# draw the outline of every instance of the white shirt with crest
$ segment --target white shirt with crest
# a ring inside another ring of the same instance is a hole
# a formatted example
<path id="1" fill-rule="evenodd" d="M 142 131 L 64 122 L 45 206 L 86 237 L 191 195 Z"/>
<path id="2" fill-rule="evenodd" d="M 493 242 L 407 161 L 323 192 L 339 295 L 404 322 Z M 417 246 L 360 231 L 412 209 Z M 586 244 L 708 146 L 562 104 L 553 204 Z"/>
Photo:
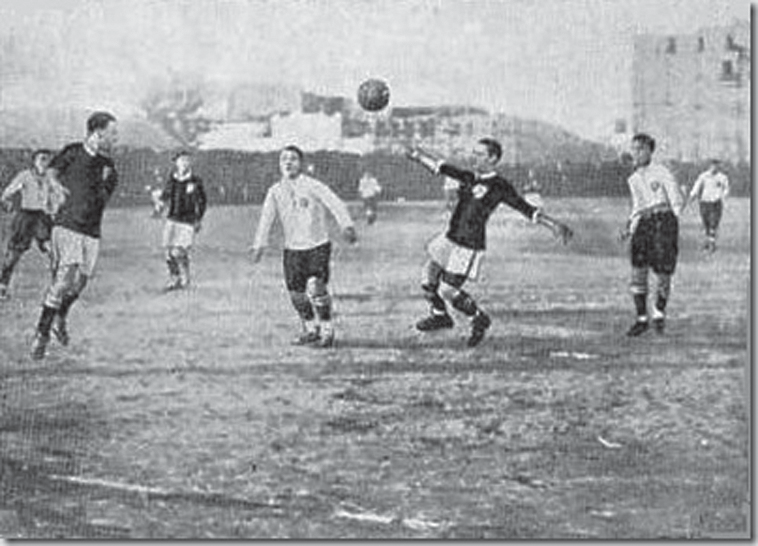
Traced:
<path id="1" fill-rule="evenodd" d="M 280 220 L 283 228 L 285 248 L 292 250 L 308 250 L 328 242 L 329 238 L 326 211 L 330 212 L 342 229 L 354 226 L 346 206 L 334 192 L 324 183 L 301 173 L 295 180 L 284 178 L 269 188 L 263 206 L 253 245 L 254 248 L 263 248 L 267 246 L 270 230 L 277 216 Z"/>
<path id="2" fill-rule="evenodd" d="M 631 230 L 635 229 L 640 217 L 646 210 L 663 206 L 668 206 L 677 217 L 679 217 L 684 200 L 674 177 L 668 168 L 660 164 L 652 163 L 646 166 L 638 167 L 628 180 L 632 201 L 632 211 L 630 216 Z"/>
<path id="3" fill-rule="evenodd" d="M 707 202 L 716 202 L 725 199 L 729 193 L 729 181 L 727 176 L 721 172 L 712 173 L 708 170 L 699 175 L 690 193 L 691 198 L 699 197 L 700 201 Z"/>

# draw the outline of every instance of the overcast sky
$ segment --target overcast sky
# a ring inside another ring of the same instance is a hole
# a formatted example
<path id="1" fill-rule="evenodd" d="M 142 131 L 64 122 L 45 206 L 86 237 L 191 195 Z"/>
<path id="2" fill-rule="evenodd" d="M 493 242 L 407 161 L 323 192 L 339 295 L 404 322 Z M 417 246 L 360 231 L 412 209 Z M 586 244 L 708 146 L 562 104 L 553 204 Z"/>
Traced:
<path id="1" fill-rule="evenodd" d="M 373 75 L 389 81 L 394 105 L 422 105 L 440 103 L 469 103 L 497 111 L 555 122 L 586 137 L 599 137 L 611 131 L 615 117 L 628 117 L 630 106 L 631 37 L 637 32 L 690 33 L 703 26 L 728 24 L 735 18 L 750 19 L 750 1 L 742 0 L 265 0 L 2 0 L 0 7 L 2 108 L 25 104 L 64 104 L 82 108 L 109 107 L 121 111 L 134 108 L 149 82 L 173 74 L 189 74 L 210 80 L 298 83 L 311 91 L 352 96 L 360 80 Z"/>

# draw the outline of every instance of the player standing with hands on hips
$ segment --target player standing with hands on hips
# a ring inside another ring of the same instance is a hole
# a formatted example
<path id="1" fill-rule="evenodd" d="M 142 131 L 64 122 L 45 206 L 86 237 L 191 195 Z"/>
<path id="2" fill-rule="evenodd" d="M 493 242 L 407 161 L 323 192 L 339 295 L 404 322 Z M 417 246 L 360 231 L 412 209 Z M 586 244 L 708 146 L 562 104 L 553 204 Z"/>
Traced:
<path id="1" fill-rule="evenodd" d="M 194 241 L 195 234 L 200 231 L 202 220 L 206 210 L 207 200 L 202 180 L 192 170 L 192 158 L 189 152 L 181 151 L 174 156 L 175 169 L 168 180 L 160 196 L 160 201 L 168 210 L 163 235 L 163 245 L 166 251 L 166 259 L 169 275 L 166 291 L 175 290 L 188 287 L 190 283 L 190 261 L 189 254 Z"/>
<path id="2" fill-rule="evenodd" d="M 332 304 L 328 288 L 330 269 L 331 243 L 329 239 L 326 215 L 327 210 L 332 214 L 343 231 L 345 239 L 352 244 L 357 240 L 353 222 L 346 206 L 328 186 L 302 172 L 304 155 L 298 147 L 289 144 L 281 151 L 279 161 L 281 179 L 268 189 L 251 251 L 253 263 L 258 263 L 268 242 L 270 229 L 277 216 L 281 220 L 284 234 L 284 245 L 283 262 L 285 281 L 292 303 L 302 322 L 302 333 L 292 342 L 297 345 L 313 345 L 325 348 L 333 346 L 335 335 L 331 320 Z"/>
<path id="3" fill-rule="evenodd" d="M 685 208 L 692 200 L 699 199 L 700 211 L 706 239 L 702 250 L 713 253 L 716 249 L 716 237 L 723 211 L 723 203 L 729 193 L 729 181 L 727 175 L 720 170 L 720 163 L 717 159 L 713 159 L 708 170 L 699 175 L 689 195 Z"/>
<path id="4" fill-rule="evenodd" d="M 471 319 L 471 332 L 467 345 L 473 347 L 480 343 L 491 323 L 491 319 L 462 287 L 467 280 L 475 280 L 485 248 L 487 220 L 500 203 L 505 203 L 536 223 L 548 227 L 565 245 L 573 235 L 570 228 L 550 217 L 541 210 L 525 201 L 508 181 L 496 173 L 495 166 L 502 157 L 502 147 L 495 139 L 481 138 L 474 147 L 472 153 L 473 171 L 463 170 L 418 149 L 412 149 L 407 152 L 408 157 L 434 173 L 459 180 L 458 201 L 452 213 L 447 230 L 431 240 L 427 246 L 428 260 L 424 269 L 424 281 L 422 288 L 431 308 L 431 314 L 417 323 L 416 328 L 421 331 L 430 331 L 454 327 L 454 322 L 447 310 L 447 303 Z"/>
<path id="5" fill-rule="evenodd" d="M 636 321 L 626 334 L 631 337 L 639 336 L 649 329 L 647 306 L 648 284 L 648 273 L 651 268 L 657 278 L 656 299 L 652 312 L 653 323 L 657 333 L 663 333 L 665 324 L 665 312 L 671 289 L 671 280 L 676 267 L 678 252 L 678 218 L 683 208 L 684 200 L 674 177 L 667 167 L 651 161 L 657 142 L 646 133 L 637 133 L 632 140 L 632 152 L 635 170 L 628 180 L 632 203 L 632 209 L 628 222 L 621 235 L 622 241 L 631 237 L 630 253 L 632 269 L 631 289 L 637 314 Z"/>
<path id="6" fill-rule="evenodd" d="M 55 214 L 51 237 L 52 282 L 45 294 L 32 349 L 32 358 L 38 360 L 44 358 L 49 341 L 51 330 L 62 345 L 68 345 L 69 339 L 66 324 L 68 312 L 85 287 L 95 268 L 99 250 L 103 212 L 118 183 L 117 173 L 110 152 L 118 137 L 116 118 L 108 112 L 96 112 L 87 119 L 87 135 L 83 142 L 68 145 L 50 162 L 49 171 L 53 185 L 63 185 L 66 196 Z"/>

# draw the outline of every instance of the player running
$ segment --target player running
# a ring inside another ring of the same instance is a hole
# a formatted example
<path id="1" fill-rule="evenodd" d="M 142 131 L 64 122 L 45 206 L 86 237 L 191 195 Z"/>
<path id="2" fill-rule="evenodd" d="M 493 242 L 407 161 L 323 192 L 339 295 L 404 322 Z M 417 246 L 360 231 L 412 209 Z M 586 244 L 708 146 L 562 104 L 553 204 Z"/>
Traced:
<path id="1" fill-rule="evenodd" d="M 20 193 L 20 208 L 13 216 L 11 228 L 0 274 L 0 301 L 9 298 L 9 287 L 15 267 L 23 255 L 31 246 L 34 240 L 42 254 L 49 255 L 48 246 L 52 224 L 51 216 L 55 199 L 54 190 L 47 176 L 47 168 L 52 156 L 52 151 L 40 148 L 32 154 L 32 167 L 21 171 L 3 191 L 0 199 L 6 208 L 10 208 L 11 198 Z"/>
<path id="2" fill-rule="evenodd" d="M 422 288 L 431 308 L 431 314 L 417 323 L 416 328 L 421 331 L 430 331 L 454 327 L 454 321 L 448 313 L 446 302 L 471 319 L 471 332 L 467 345 L 473 347 L 480 343 L 491 323 L 491 319 L 462 288 L 466 281 L 476 279 L 485 248 L 487 220 L 500 203 L 505 203 L 536 223 L 548 227 L 565 245 L 573 235 L 569 227 L 551 218 L 540 209 L 526 202 L 516 191 L 509 181 L 497 174 L 495 167 L 502 155 L 501 145 L 495 140 L 483 137 L 475 145 L 472 153 L 473 171 L 463 170 L 418 149 L 409 150 L 407 156 L 434 173 L 443 175 L 459 181 L 458 198 L 446 231 L 438 235 L 429 242 L 426 249 L 429 257 L 424 269 L 424 281 Z"/>
<path id="3" fill-rule="evenodd" d="M 716 251 L 716 238 L 723 211 L 723 204 L 729 193 L 729 180 L 725 173 L 721 171 L 719 159 L 712 159 L 709 168 L 698 176 L 685 204 L 685 208 L 691 201 L 699 200 L 701 217 L 705 233 L 704 251 L 712 253 Z"/>
<path id="4" fill-rule="evenodd" d="M 371 225 L 375 222 L 377 217 L 378 199 L 382 189 L 376 178 L 371 173 L 367 171 L 362 176 L 359 181 L 358 190 L 361 198 L 363 202 L 364 212 L 367 224 Z"/>
<path id="5" fill-rule="evenodd" d="M 254 264 L 259 262 L 268 241 L 270 229 L 277 216 L 281 220 L 284 234 L 284 246 L 283 261 L 285 281 L 292 303 L 302 322 L 302 331 L 292 343 L 298 345 L 313 345 L 324 348 L 332 347 L 335 336 L 331 320 L 332 304 L 328 289 L 331 249 L 326 220 L 326 210 L 332 214 L 342 229 L 345 239 L 351 244 L 357 241 L 353 223 L 346 206 L 325 184 L 303 173 L 303 153 L 297 146 L 288 145 L 281 151 L 279 162 L 282 179 L 269 188 L 263 206 L 259 223 L 251 250 Z"/>
<path id="6" fill-rule="evenodd" d="M 166 292 L 188 287 L 190 283 L 190 250 L 194 242 L 195 234 L 200 231 L 202 220 L 206 210 L 207 200 L 202 179 L 192 171 L 192 158 L 189 152 L 181 151 L 174 156 L 175 169 L 169 178 L 158 200 L 168 210 L 163 233 L 163 245 L 165 249 L 169 276 Z"/>
<path id="7" fill-rule="evenodd" d="M 631 237 L 630 253 L 632 269 L 631 289 L 637 314 L 636 321 L 626 334 L 631 337 L 639 336 L 649 329 L 647 306 L 648 282 L 648 272 L 651 268 L 657 277 L 656 301 L 652 311 L 653 324 L 657 333 L 663 333 L 665 325 L 665 311 L 671 288 L 671 279 L 676 267 L 678 252 L 678 218 L 683 208 L 684 200 L 674 177 L 666 166 L 651 162 L 656 143 L 652 137 L 644 133 L 637 133 L 632 140 L 632 152 L 635 170 L 628 180 L 632 202 L 632 212 L 621 236 L 624 241 Z"/>
<path id="8" fill-rule="evenodd" d="M 51 237 L 52 269 L 52 281 L 45 294 L 32 348 L 32 358 L 38 360 L 44 358 L 50 338 L 51 330 L 62 345 L 69 343 L 66 321 L 68 312 L 85 287 L 95 268 L 98 256 L 103 212 L 118 183 L 117 175 L 110 152 L 117 139 L 117 125 L 115 116 L 106 112 L 96 112 L 87 119 L 87 135 L 84 142 L 67 145 L 50 163 L 49 171 L 53 185 L 62 185 L 66 194 L 65 199 L 55 214 Z"/>

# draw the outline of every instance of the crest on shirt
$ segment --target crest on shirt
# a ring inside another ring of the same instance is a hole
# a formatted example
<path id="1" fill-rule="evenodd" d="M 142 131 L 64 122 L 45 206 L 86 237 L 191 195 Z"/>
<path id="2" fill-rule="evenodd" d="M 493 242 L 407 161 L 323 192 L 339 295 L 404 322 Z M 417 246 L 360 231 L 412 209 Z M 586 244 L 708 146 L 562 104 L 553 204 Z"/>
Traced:
<path id="1" fill-rule="evenodd" d="M 195 184 L 191 182 L 189 183 L 188 183 L 186 188 L 186 192 L 191 194 L 192 193 L 195 191 Z"/>
<path id="2" fill-rule="evenodd" d="M 475 184 L 477 185 L 473 186 L 472 191 L 473 196 L 477 199 L 481 199 L 482 198 L 486 195 L 488 191 L 488 187 L 486 185 L 480 184 Z"/>
<path id="3" fill-rule="evenodd" d="M 112 175 L 113 171 L 113 169 L 109 166 L 107 165 L 103 167 L 102 176 L 102 180 L 105 181 Z"/>
<path id="4" fill-rule="evenodd" d="M 655 192 L 659 191 L 661 187 L 661 183 L 658 181 L 656 180 L 654 180 L 650 182 L 650 187 L 653 192 Z"/>
<path id="5" fill-rule="evenodd" d="M 308 208 L 309 206 L 309 201 L 307 197 L 300 197 L 297 202 L 299 208 Z"/>

